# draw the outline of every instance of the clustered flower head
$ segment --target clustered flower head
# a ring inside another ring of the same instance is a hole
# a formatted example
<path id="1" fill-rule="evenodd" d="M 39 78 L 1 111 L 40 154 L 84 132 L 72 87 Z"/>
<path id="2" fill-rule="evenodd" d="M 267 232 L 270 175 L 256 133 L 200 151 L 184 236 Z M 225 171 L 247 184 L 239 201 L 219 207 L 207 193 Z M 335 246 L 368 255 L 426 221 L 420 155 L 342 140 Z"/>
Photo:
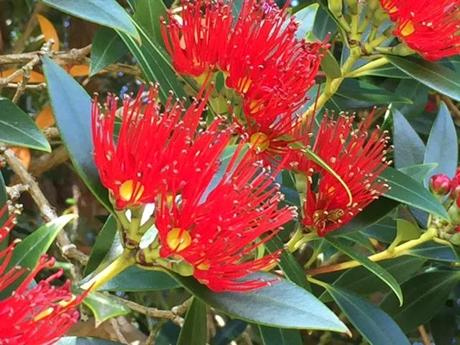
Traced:
<path id="1" fill-rule="evenodd" d="M 431 60 L 436 60 L 455 55 L 460 54 L 460 0 L 380 0 L 382 6 L 387 12 L 392 20 L 395 24 L 394 34 L 426 59 Z"/>
<path id="2" fill-rule="evenodd" d="M 354 116 L 339 115 L 338 120 L 326 115 L 321 122 L 314 138 L 308 137 L 304 145 L 312 150 L 325 163 L 337 174 L 334 175 L 316 162 L 301 153 L 291 162 L 294 168 L 306 176 L 306 187 L 303 214 L 303 225 L 323 236 L 347 223 L 373 201 L 383 194 L 389 187 L 378 178 L 388 164 L 385 157 L 389 139 L 387 133 L 378 129 L 371 131 L 370 126 L 373 118 L 372 114 L 355 129 L 353 125 Z M 311 133 L 313 121 L 310 122 L 306 130 Z"/>
<path id="3" fill-rule="evenodd" d="M 179 13 L 169 12 L 168 21 L 163 22 L 162 31 L 166 47 L 172 58 L 174 66 L 179 73 L 203 80 L 205 76 L 220 71 L 224 73 L 226 86 L 240 96 L 244 115 L 238 122 L 240 131 L 246 133 L 257 153 L 261 153 L 266 161 L 271 161 L 287 150 L 289 141 L 282 137 L 290 133 L 298 123 L 295 113 L 307 100 L 307 92 L 314 83 L 326 44 L 322 42 L 308 42 L 295 36 L 298 26 L 293 17 L 288 17 L 287 8 L 279 9 L 273 0 L 262 1 L 256 0 L 244 1 L 238 18 L 232 17 L 232 1 L 197 0 L 197 1 L 181 1 L 182 9 Z"/>
<path id="4" fill-rule="evenodd" d="M 42 269 L 54 267 L 54 260 L 43 256 L 36 267 L 30 272 L 20 267 L 10 267 L 10 263 L 16 243 L 12 244 L 0 252 L 0 289 L 4 294 L 6 289 L 18 285 L 11 294 L 0 301 L 0 344 L 31 345 L 50 345 L 66 333 L 69 329 L 79 318 L 79 314 L 76 308 L 84 296 L 74 297 L 71 290 L 70 280 L 58 287 L 50 284 L 62 276 L 62 270 L 39 282 L 35 286 L 31 287 L 33 280 Z M 14 223 L 13 218 L 9 218 L 7 222 L 0 228 L 0 242 L 4 241 Z M 5 206 L 2 213 L 6 212 Z"/>

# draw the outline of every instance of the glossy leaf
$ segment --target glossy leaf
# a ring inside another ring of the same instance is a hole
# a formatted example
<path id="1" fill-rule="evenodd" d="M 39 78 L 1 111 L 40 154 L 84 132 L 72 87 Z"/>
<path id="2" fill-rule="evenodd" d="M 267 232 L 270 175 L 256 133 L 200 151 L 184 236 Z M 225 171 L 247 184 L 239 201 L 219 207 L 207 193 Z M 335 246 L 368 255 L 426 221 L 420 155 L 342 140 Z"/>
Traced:
<path id="1" fill-rule="evenodd" d="M 451 245 L 445 245 L 434 242 L 428 242 L 423 244 L 409 250 L 407 254 L 419 257 L 437 261 L 452 262 L 454 263 L 459 261 L 459 258 L 456 252 Z"/>
<path id="2" fill-rule="evenodd" d="M 3 176 L 3 175 L 0 171 L 0 209 L 5 206 L 6 203 L 8 199 L 8 195 L 7 195 L 5 182 Z M 8 214 L 6 211 L 0 218 L 0 226 L 4 224 L 4 223 L 8 218 Z"/>
<path id="3" fill-rule="evenodd" d="M 162 38 L 160 25 L 162 17 L 166 18 L 167 12 L 166 8 L 163 1 L 142 0 L 136 0 L 135 6 L 135 10 L 134 19 L 138 25 L 142 27 L 145 32 L 151 39 L 153 43 L 163 46 L 163 38 Z"/>
<path id="4" fill-rule="evenodd" d="M 403 301 L 403 297 L 401 289 L 396 279 L 381 266 L 368 258 L 349 246 L 342 240 L 340 238 L 326 237 L 326 240 L 337 249 L 351 258 L 361 263 L 361 265 L 373 273 L 385 283 L 386 283 L 395 294 L 399 300 L 402 305 Z"/>
<path id="5" fill-rule="evenodd" d="M 85 275 L 87 275 L 94 271 L 101 264 L 107 253 L 110 249 L 115 238 L 117 231 L 117 223 L 116 218 L 111 214 L 107 219 L 103 227 L 99 232 L 90 254 L 88 263 L 85 269 Z"/>
<path id="6" fill-rule="evenodd" d="M 88 307 L 92 312 L 95 318 L 96 328 L 105 321 L 115 317 L 120 316 L 126 315 L 130 313 L 130 309 L 127 307 L 121 304 L 111 296 L 95 292 L 91 292 L 83 301 L 84 305 Z"/>
<path id="7" fill-rule="evenodd" d="M 259 330 L 262 338 L 263 345 L 301 345 L 303 344 L 301 336 L 299 331 L 293 330 L 287 330 L 276 328 L 269 327 L 265 326 L 259 326 Z"/>
<path id="8" fill-rule="evenodd" d="M 216 335 L 212 338 L 211 345 L 227 345 L 231 343 L 231 341 L 237 338 L 244 332 L 247 327 L 247 323 L 243 321 L 239 320 L 229 320 L 222 328 L 217 330 Z"/>
<path id="9" fill-rule="evenodd" d="M 456 74 L 451 70 L 438 63 L 429 62 L 420 58 L 409 57 L 387 56 L 386 58 L 395 66 L 405 73 L 436 91 L 448 96 L 460 102 L 460 82 Z"/>
<path id="10" fill-rule="evenodd" d="M 406 175 L 409 176 L 416 181 L 422 184 L 427 177 L 427 176 L 431 175 L 433 170 L 439 165 L 436 163 L 428 163 L 426 164 L 421 164 L 406 166 L 402 168 L 398 169 Z"/>
<path id="11" fill-rule="evenodd" d="M 107 191 L 100 183 L 98 172 L 95 165 L 93 155 L 93 149 L 91 133 L 91 102 L 90 98 L 84 89 L 69 75 L 59 66 L 47 57 L 43 57 L 43 66 L 48 86 L 48 90 L 56 121 L 74 167 L 89 189 L 96 197 L 110 211 L 112 207 L 108 199 L 108 195 Z"/>
<path id="12" fill-rule="evenodd" d="M 173 276 L 177 281 L 198 298 L 210 306 L 230 316 L 257 324 L 275 327 L 297 329 L 310 329 L 327 330 L 339 332 L 347 332 L 346 326 L 329 309 L 310 293 L 292 283 L 267 273 L 258 273 L 249 277 L 270 280 L 275 280 L 272 285 L 253 292 L 244 293 L 214 293 L 191 277 Z"/>
<path id="13" fill-rule="evenodd" d="M 83 1 L 65 0 L 42 0 L 47 5 L 53 7 L 61 11 L 92 22 L 115 29 L 122 31 L 138 39 L 139 37 L 135 27 L 126 11 L 114 0 L 87 0 Z"/>
<path id="14" fill-rule="evenodd" d="M 185 321 L 180 333 L 177 345 L 207 345 L 207 311 L 206 304 L 197 299 L 193 299 L 193 301 L 186 314 Z"/>
<path id="15" fill-rule="evenodd" d="M 337 95 L 350 100 L 354 100 L 362 102 L 367 102 L 374 105 L 382 104 L 385 105 L 391 103 L 406 103 L 411 104 L 412 100 L 402 95 L 391 92 L 383 88 L 367 82 L 363 80 L 351 79 L 345 79 L 336 94 Z"/>
<path id="16" fill-rule="evenodd" d="M 99 289 L 102 291 L 111 291 L 140 292 L 145 291 L 168 290 L 180 287 L 178 283 L 167 274 L 161 271 L 145 270 L 138 267 L 130 267 L 112 279 Z"/>
<path id="17" fill-rule="evenodd" d="M 128 50 L 116 32 L 109 28 L 102 27 L 95 33 L 91 49 L 90 76 L 92 76 L 99 72 L 109 65 L 114 63 L 124 55 Z"/>
<path id="18" fill-rule="evenodd" d="M 373 304 L 357 295 L 336 287 L 328 285 L 327 290 L 332 297 L 350 321 L 354 326 L 371 345 L 387 345 L 391 344 L 406 345 L 411 344 L 394 320 L 383 311 Z"/>
<path id="19" fill-rule="evenodd" d="M 430 133 L 427 144 L 424 159 L 424 163 L 437 163 L 438 165 L 430 174 L 434 174 L 442 173 L 447 175 L 452 178 L 455 174 L 457 166 L 458 156 L 458 140 L 455 126 L 450 113 L 445 103 L 441 102 L 439 112 Z"/>
<path id="20" fill-rule="evenodd" d="M 29 115 L 24 112 L 9 99 L 0 97 L 0 142 L 12 145 L 30 148 L 43 151 L 50 152 L 51 148 L 46 138 L 37 127 Z"/>
<path id="21" fill-rule="evenodd" d="M 94 338 L 84 337 L 76 337 L 73 336 L 69 337 L 64 337 L 59 340 L 54 344 L 57 345 L 121 345 L 121 343 L 111 341 L 107 340 Z"/>
<path id="22" fill-rule="evenodd" d="M 404 331 L 410 331 L 416 328 L 417 326 L 426 322 L 441 309 L 453 288 L 460 282 L 460 272 L 456 271 L 435 271 L 421 274 L 409 280 L 402 285 L 402 289 L 405 297 L 405 301 L 404 305 L 400 307 L 393 295 L 389 295 L 382 301 L 381 308 L 391 315 Z"/>
<path id="23" fill-rule="evenodd" d="M 430 328 L 433 339 L 436 345 L 452 345 L 456 343 L 455 339 L 457 334 L 457 324 L 456 320 L 459 310 L 459 306 L 450 304 L 445 306 L 444 306 L 438 314 L 434 316 L 430 323 Z"/>
<path id="24" fill-rule="evenodd" d="M 303 8 L 295 13 L 295 18 L 299 25 L 297 30 L 296 35 L 298 39 L 304 39 L 307 35 L 313 31 L 315 19 L 320 5 L 315 3 L 310 5 Z"/>
<path id="25" fill-rule="evenodd" d="M 391 187 L 384 195 L 388 198 L 392 199 L 439 216 L 445 219 L 449 218 L 445 209 L 438 201 L 424 186 L 408 176 L 395 169 L 389 167 L 379 176 Z"/>
<path id="26" fill-rule="evenodd" d="M 396 109 L 392 109 L 393 117 L 393 131 L 394 157 L 395 165 L 398 169 L 404 167 L 422 163 L 424 159 L 425 145 L 417 133 L 403 115 Z"/>
<path id="27" fill-rule="evenodd" d="M 397 233 L 395 238 L 392 244 L 390 245 L 393 247 L 403 242 L 419 238 L 421 233 L 421 229 L 415 224 L 404 219 L 397 219 L 396 222 Z"/>

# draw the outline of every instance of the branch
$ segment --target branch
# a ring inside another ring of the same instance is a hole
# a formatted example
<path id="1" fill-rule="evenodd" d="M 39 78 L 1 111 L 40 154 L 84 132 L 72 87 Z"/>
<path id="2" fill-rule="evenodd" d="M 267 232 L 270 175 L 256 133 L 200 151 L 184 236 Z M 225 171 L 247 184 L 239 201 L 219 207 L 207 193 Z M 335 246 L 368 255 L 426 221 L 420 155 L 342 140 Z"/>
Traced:
<path id="1" fill-rule="evenodd" d="M 32 161 L 30 166 L 29 171 L 31 175 L 37 177 L 41 175 L 45 172 L 55 167 L 60 165 L 68 160 L 69 158 L 68 152 L 64 146 L 60 146 L 54 149 L 51 153 L 42 155 Z"/>

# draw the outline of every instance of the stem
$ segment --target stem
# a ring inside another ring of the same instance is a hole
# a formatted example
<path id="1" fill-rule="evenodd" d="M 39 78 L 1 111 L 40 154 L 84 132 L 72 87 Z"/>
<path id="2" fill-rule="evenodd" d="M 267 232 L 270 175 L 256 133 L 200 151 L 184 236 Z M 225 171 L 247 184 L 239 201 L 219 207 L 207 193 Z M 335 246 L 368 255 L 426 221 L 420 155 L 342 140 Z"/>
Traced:
<path id="1" fill-rule="evenodd" d="M 430 228 L 418 238 L 404 243 L 392 249 L 387 249 L 379 253 L 369 256 L 368 259 L 374 262 L 397 257 L 404 255 L 411 249 L 421 244 L 434 239 L 437 234 L 437 228 Z M 338 271 L 352 268 L 360 266 L 362 264 L 360 262 L 355 260 L 345 262 L 341 263 L 332 265 L 315 268 L 308 271 L 308 275 L 315 275 Z"/>
<path id="2" fill-rule="evenodd" d="M 346 75 L 347 78 L 354 78 L 359 77 L 365 75 L 368 71 L 385 65 L 389 63 L 385 56 L 380 58 L 378 58 L 351 72 Z"/>
<path id="3" fill-rule="evenodd" d="M 135 259 L 134 252 L 130 250 L 125 250 L 122 254 L 109 265 L 87 282 L 80 287 L 85 290 L 94 291 L 98 290 L 98 289 L 127 268 L 131 266 L 135 263 Z"/>

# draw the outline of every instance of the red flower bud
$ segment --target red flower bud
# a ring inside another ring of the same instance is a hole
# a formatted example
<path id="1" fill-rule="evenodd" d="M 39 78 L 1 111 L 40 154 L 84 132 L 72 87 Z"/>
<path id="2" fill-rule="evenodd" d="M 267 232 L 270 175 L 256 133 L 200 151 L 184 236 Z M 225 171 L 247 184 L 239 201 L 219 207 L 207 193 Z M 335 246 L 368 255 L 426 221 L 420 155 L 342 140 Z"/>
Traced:
<path id="1" fill-rule="evenodd" d="M 444 174 L 436 174 L 431 177 L 429 186 L 432 193 L 439 195 L 448 195 L 451 190 L 452 186 L 452 182 L 448 176 Z"/>

